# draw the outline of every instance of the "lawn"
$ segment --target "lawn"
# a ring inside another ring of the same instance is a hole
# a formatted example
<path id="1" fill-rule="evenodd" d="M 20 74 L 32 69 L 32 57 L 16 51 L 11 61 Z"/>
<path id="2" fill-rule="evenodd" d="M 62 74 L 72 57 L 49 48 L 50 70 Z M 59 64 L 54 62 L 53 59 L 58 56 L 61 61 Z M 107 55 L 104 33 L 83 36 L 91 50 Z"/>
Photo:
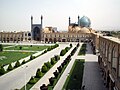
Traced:
<path id="1" fill-rule="evenodd" d="M 76 59 L 70 72 L 69 76 L 67 78 L 62 90 L 80 90 L 82 85 L 83 72 L 84 68 L 84 60 L 82 59 Z"/>
<path id="2" fill-rule="evenodd" d="M 2 44 L 4 48 L 5 47 L 12 46 L 14 45 L 8 45 L 4 44 L 6 45 Z"/>
<path id="3" fill-rule="evenodd" d="M 79 51 L 78 55 L 85 55 L 86 51 L 86 47 L 87 45 L 86 44 L 82 44 L 82 45 Z"/>
<path id="4" fill-rule="evenodd" d="M 20 58 L 24 58 L 36 52 L 14 52 L 2 51 L 4 52 L 0 52 L 0 65 L 3 64 L 9 64 L 16 61 L 22 59 Z"/>
<path id="5" fill-rule="evenodd" d="M 6 50 L 26 50 L 39 51 L 43 50 L 51 46 L 45 46 L 47 45 L 41 46 L 29 45 L 18 45 L 16 46 L 3 49 Z"/>

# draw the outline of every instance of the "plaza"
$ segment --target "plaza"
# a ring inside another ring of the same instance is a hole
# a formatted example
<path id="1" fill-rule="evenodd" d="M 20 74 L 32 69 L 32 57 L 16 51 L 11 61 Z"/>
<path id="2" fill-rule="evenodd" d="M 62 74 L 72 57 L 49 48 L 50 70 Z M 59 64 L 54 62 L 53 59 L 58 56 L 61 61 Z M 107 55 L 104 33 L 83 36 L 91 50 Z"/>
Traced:
<path id="1" fill-rule="evenodd" d="M 78 15 L 78 19 L 77 23 L 72 23 L 71 20 L 70 16 L 68 20 L 69 24 L 68 27 L 68 31 L 57 31 L 56 28 L 52 27 L 47 27 L 43 28 L 43 17 L 41 14 L 41 23 L 39 24 L 34 24 L 33 21 L 33 16 L 31 16 L 31 31 L 27 32 L 0 32 L 0 37 L 1 47 L 3 44 L 3 51 L 1 48 L 0 57 L 0 62 L 1 66 L 0 68 L 1 72 L 0 81 L 0 89 L 5 90 L 13 90 L 17 89 L 24 90 L 48 90 L 50 86 L 53 90 L 62 90 L 68 76 L 76 59 L 84 59 L 85 61 L 84 65 L 82 83 L 81 87 L 79 87 L 79 89 L 90 90 L 120 90 L 120 80 L 119 82 L 120 76 L 120 41 L 118 38 L 107 36 L 105 36 L 101 33 L 97 32 L 93 29 L 90 27 L 91 23 L 90 19 L 86 16 L 81 17 L 81 19 Z M 54 83 L 54 78 L 55 80 L 54 73 L 56 69 L 57 74 L 61 74 L 55 85 L 52 85 L 51 82 L 50 78 L 52 78 L 52 83 Z M 36 72 L 39 68 L 40 71 L 39 74 L 42 73 L 43 74 L 38 80 L 38 81 L 35 80 L 36 76 Z M 60 60 L 56 61 L 51 59 L 52 58 L 56 56 L 56 55 L 60 56 Z M 48 66 L 53 63 L 55 63 L 48 69 L 46 69 L 48 65 Z M 65 68 L 63 72 L 61 73 L 59 69 L 62 69 Z M 65 54 L 61 55 L 60 54 L 62 50 Z M 43 66 L 45 69 L 43 73 L 42 71 Z M 50 63 L 48 64 L 46 66 L 45 65 L 46 63 Z M 70 48 L 67 51 L 66 48 Z M 7 70 L 11 70 L 8 73 Z M 47 88 L 45 89 L 40 89 L 42 88 Z M 84 47 L 81 46 L 84 45 Z M 31 79 L 32 83 L 30 81 Z M 6 71 L 7 73 L 4 72 Z"/>

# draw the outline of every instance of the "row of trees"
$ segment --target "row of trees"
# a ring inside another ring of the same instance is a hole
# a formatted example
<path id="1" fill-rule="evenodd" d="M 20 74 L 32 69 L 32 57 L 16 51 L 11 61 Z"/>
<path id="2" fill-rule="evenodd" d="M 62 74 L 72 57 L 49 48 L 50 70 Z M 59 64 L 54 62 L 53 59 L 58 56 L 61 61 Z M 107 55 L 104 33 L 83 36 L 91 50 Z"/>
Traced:
<path id="1" fill-rule="evenodd" d="M 10 63 L 8 66 L 7 70 L 6 71 L 2 65 L 0 68 L 0 75 L 6 74 L 5 73 L 10 71 L 13 70 L 13 69 L 18 67 L 26 62 L 24 59 L 21 64 L 19 61 L 16 61 L 15 65 L 13 67 Z"/>
<path id="2" fill-rule="evenodd" d="M 50 61 L 44 63 L 41 69 L 39 69 L 41 68 L 37 69 L 36 74 L 35 76 L 32 76 L 28 83 L 29 84 L 35 84 L 37 82 L 36 78 L 40 78 L 39 79 L 53 66 L 59 59 L 60 61 L 60 56 L 58 55 L 54 55 L 56 56 L 52 57 Z"/>
<path id="3" fill-rule="evenodd" d="M 2 75 L 9 71 L 13 70 L 13 69 L 18 67 L 26 63 L 27 62 L 29 62 L 24 60 L 23 60 L 21 64 L 19 61 L 16 61 L 15 66 L 12 66 L 10 63 L 7 69 L 6 71 L 3 67 L 5 66 L 3 65 L 1 65 L 0 68 L 0 75 Z M 45 53 L 48 51 L 49 51 L 59 46 L 60 45 L 56 44 L 55 45 L 48 47 L 48 49 L 47 48 L 46 52 L 43 52 Z M 58 60 L 60 57 L 56 56 L 55 55 L 55 60 L 51 60 L 52 62 L 52 64 L 54 64 L 57 57 Z M 32 60 L 36 58 L 35 56 L 31 55 L 29 60 Z M 3 51 L 3 47 L 1 43 L 0 46 L 0 51 Z M 20 49 L 22 49 L 22 46 L 20 46 Z M 32 46 L 31 45 L 31 47 L 32 47 Z M 54 59 L 54 58 L 53 57 L 53 59 Z M 42 54 L 43 54 L 43 53 L 42 53 Z"/>
<path id="4" fill-rule="evenodd" d="M 41 90 L 48 90 L 48 86 L 54 86 L 56 84 L 54 83 L 58 83 L 55 81 L 59 79 L 59 77 L 57 77 L 63 73 L 63 70 L 65 70 L 65 66 L 66 68 L 71 59 L 71 56 L 74 55 L 74 54 L 79 46 L 79 42 L 76 47 L 71 51 L 70 55 L 68 55 L 66 59 L 63 61 L 59 67 L 57 67 L 57 71 L 56 69 L 54 73 L 53 71 L 54 77 L 50 77 L 49 80 L 49 84 L 47 85 L 44 84 L 41 86 L 40 87 Z"/>
<path id="5" fill-rule="evenodd" d="M 72 44 L 70 44 L 70 47 L 66 47 L 66 48 L 61 50 L 60 55 L 60 56 L 64 56 L 69 50 L 72 46 Z"/>

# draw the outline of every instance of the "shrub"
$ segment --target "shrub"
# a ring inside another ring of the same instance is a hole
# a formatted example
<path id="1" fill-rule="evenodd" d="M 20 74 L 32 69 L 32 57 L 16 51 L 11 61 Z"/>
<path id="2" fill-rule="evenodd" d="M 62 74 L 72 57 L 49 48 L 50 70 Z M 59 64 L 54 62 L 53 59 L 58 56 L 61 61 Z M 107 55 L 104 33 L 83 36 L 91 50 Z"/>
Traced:
<path id="1" fill-rule="evenodd" d="M 70 44 L 70 47 L 72 47 L 72 44 Z"/>
<path id="2" fill-rule="evenodd" d="M 55 57 L 51 58 L 51 64 L 54 65 L 55 63 L 55 58 L 53 58 Z"/>
<path id="3" fill-rule="evenodd" d="M 51 47 L 49 47 L 48 46 L 47 51 L 50 51 L 51 49 Z"/>
<path id="4" fill-rule="evenodd" d="M 31 55 L 30 58 L 30 60 L 34 59 L 34 56 Z"/>
<path id="5" fill-rule="evenodd" d="M 52 86 L 54 82 L 54 77 L 50 77 L 52 78 L 49 78 L 49 81 Z"/>
<path id="6" fill-rule="evenodd" d="M 45 73 L 49 70 L 48 69 L 46 65 L 43 65 L 41 71 L 43 72 L 41 73 Z"/>
<path id="7" fill-rule="evenodd" d="M 54 56 L 55 60 L 56 61 L 60 60 L 60 56 L 58 55 L 56 55 Z"/>
<path id="8" fill-rule="evenodd" d="M 23 59 L 22 64 L 25 64 L 27 62 L 24 60 Z"/>
<path id="9" fill-rule="evenodd" d="M 9 71 L 13 69 L 12 65 L 10 63 L 7 70 Z"/>
<path id="10" fill-rule="evenodd" d="M 40 90 L 48 90 L 48 88 L 44 83 L 41 87 L 40 85 Z"/>
<path id="11" fill-rule="evenodd" d="M 67 53 L 70 48 L 68 47 L 67 47 L 65 49 Z"/>
<path id="12" fill-rule="evenodd" d="M 46 68 L 51 68 L 51 66 L 52 66 L 50 62 L 49 61 L 44 64 L 48 67 Z"/>
<path id="13" fill-rule="evenodd" d="M 5 70 L 2 66 L 0 69 L 0 75 L 1 75 L 5 74 Z"/>
<path id="14" fill-rule="evenodd" d="M 39 68 L 36 73 L 36 77 L 39 78 L 41 78 L 43 74 L 42 73 Z"/>
<path id="15" fill-rule="evenodd" d="M 0 44 L 0 52 L 4 51 L 3 50 L 3 46 L 4 45 Z"/>
<path id="16" fill-rule="evenodd" d="M 18 61 L 16 62 L 14 67 L 19 67 L 20 66 L 20 62 Z"/>
<path id="17" fill-rule="evenodd" d="M 67 51 L 63 49 L 60 53 L 60 56 L 64 56 L 66 52 Z"/>
<path id="18" fill-rule="evenodd" d="M 57 70 L 54 72 L 53 73 L 54 75 L 57 79 L 58 74 L 59 76 L 59 72 L 57 72 Z"/>
<path id="19" fill-rule="evenodd" d="M 35 78 L 32 76 L 28 83 L 31 84 L 35 84 L 36 82 Z"/>
<path id="20" fill-rule="evenodd" d="M 21 51 L 22 47 L 22 46 L 20 46 L 19 48 Z"/>

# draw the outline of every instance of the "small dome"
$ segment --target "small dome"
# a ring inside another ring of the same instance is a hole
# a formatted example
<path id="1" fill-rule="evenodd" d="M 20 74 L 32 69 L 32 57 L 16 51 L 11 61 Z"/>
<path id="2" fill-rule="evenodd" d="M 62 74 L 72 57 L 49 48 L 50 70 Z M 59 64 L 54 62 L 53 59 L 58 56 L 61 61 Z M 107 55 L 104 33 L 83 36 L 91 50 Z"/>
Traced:
<path id="1" fill-rule="evenodd" d="M 84 16 L 80 19 L 80 26 L 83 27 L 90 27 L 91 23 L 90 19 L 88 17 Z"/>

